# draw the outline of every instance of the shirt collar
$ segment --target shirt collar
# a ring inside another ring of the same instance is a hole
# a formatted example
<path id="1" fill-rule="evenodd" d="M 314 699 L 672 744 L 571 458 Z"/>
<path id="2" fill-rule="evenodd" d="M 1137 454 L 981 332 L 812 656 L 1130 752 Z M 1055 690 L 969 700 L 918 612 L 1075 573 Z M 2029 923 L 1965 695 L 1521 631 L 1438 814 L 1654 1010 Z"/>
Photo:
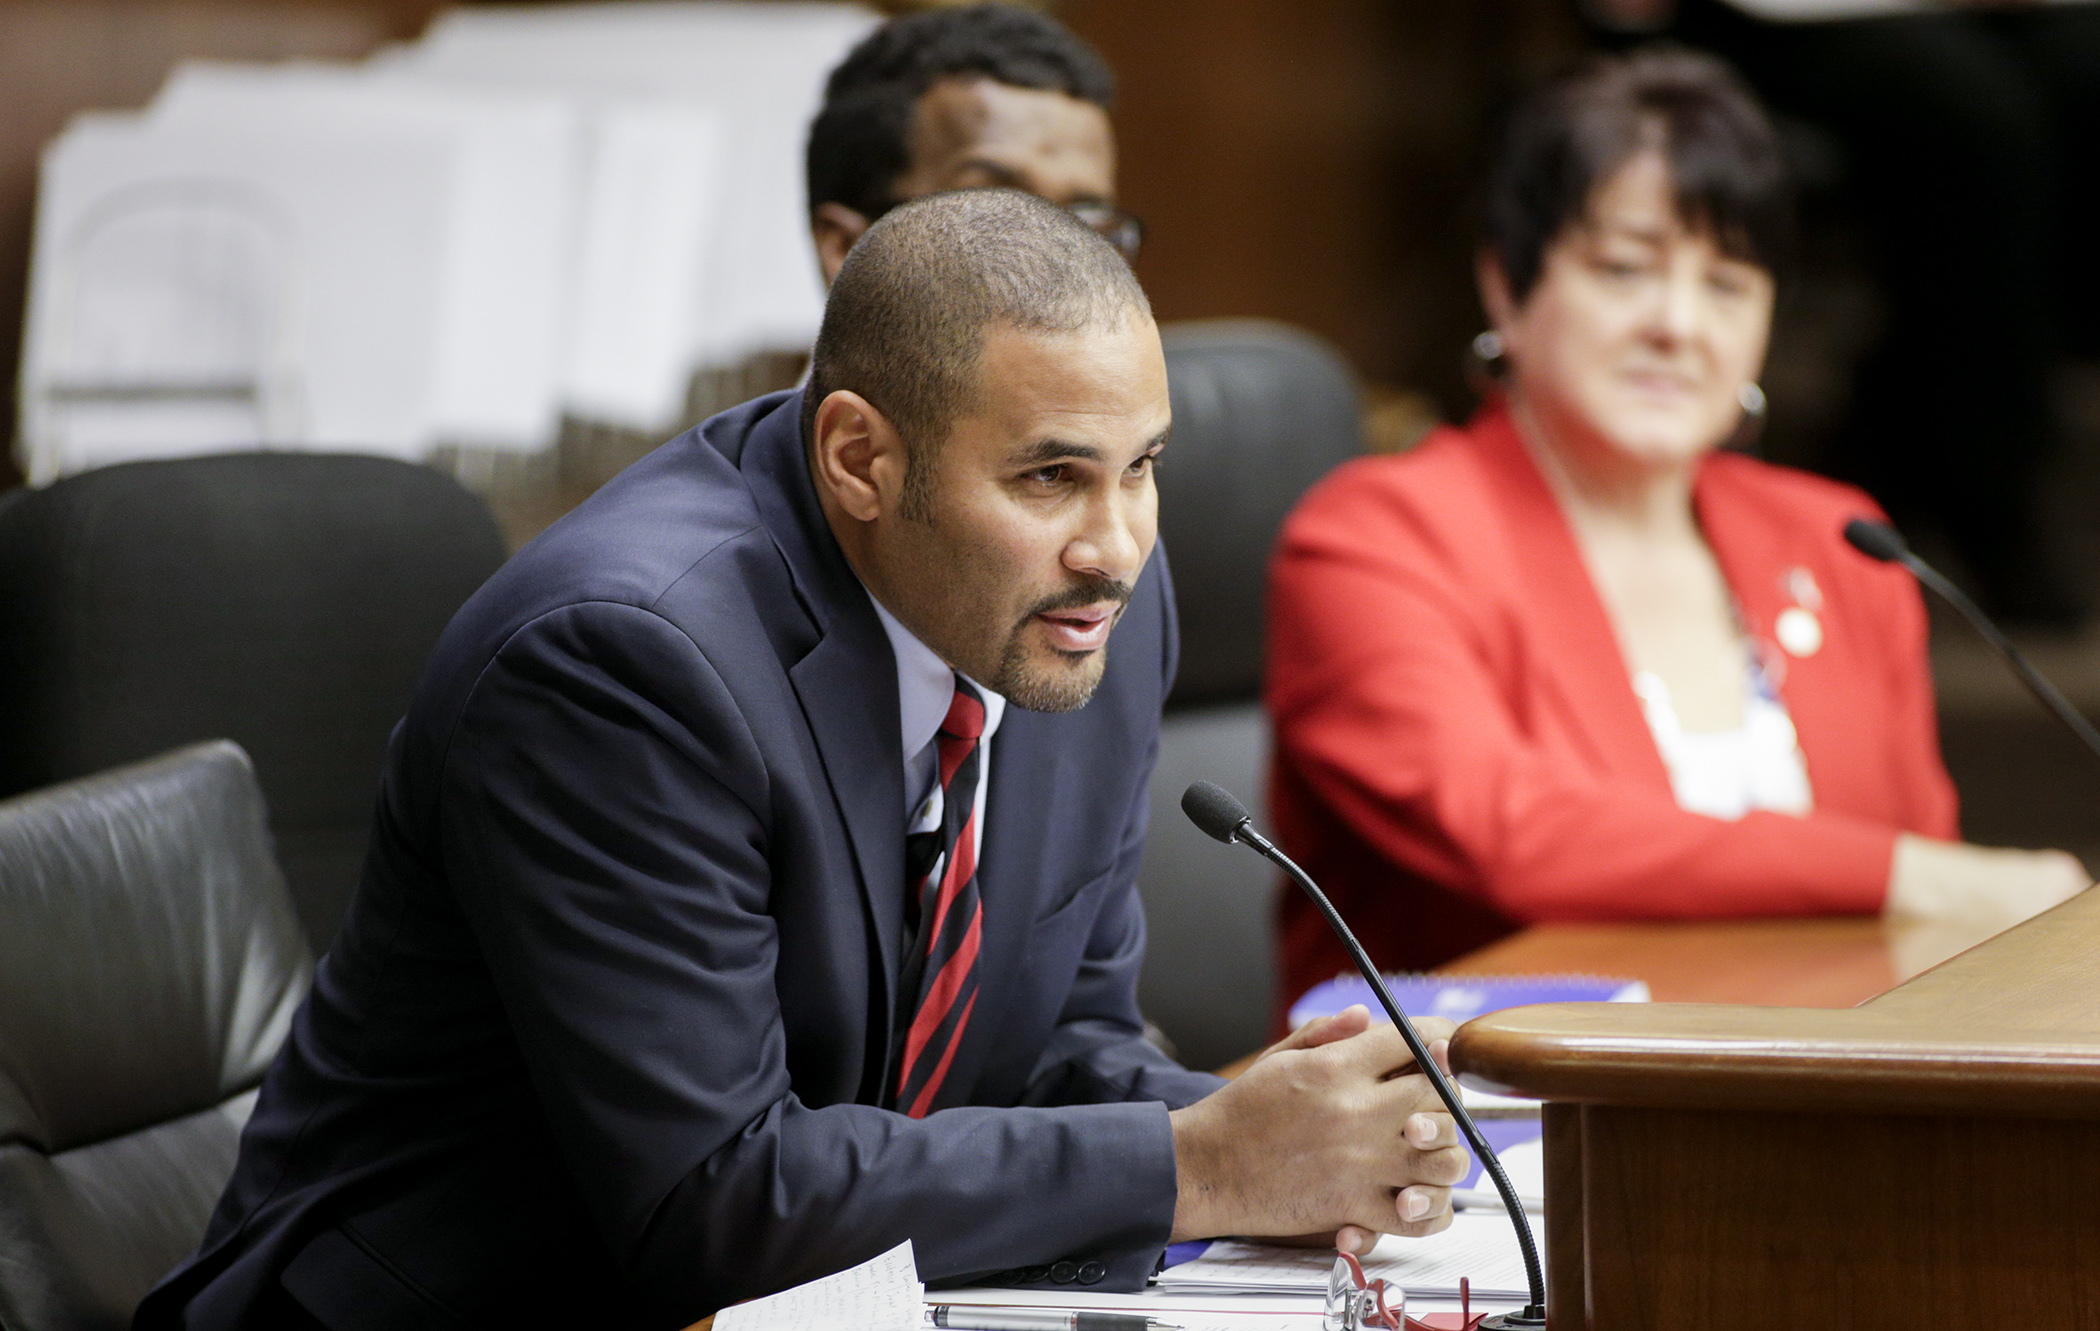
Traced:
<path id="1" fill-rule="evenodd" d="M 899 699 L 902 758 L 907 764 L 932 742 L 951 705 L 958 673 L 918 638 L 869 591 L 869 598 L 889 639 L 895 657 Z M 983 699 L 986 716 L 981 738 L 989 738 L 999 725 L 1007 699 L 971 679 Z"/>

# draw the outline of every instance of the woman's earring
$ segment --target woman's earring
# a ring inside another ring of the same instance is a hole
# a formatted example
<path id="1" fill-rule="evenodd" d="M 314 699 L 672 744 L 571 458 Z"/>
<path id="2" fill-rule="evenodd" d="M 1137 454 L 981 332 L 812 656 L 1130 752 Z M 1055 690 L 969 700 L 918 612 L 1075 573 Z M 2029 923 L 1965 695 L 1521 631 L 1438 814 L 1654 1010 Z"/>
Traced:
<path id="1" fill-rule="evenodd" d="M 1466 364 L 1466 377 L 1474 392 L 1484 397 L 1498 391 L 1508 369 L 1507 349 L 1502 336 L 1492 328 L 1479 333 L 1472 340 L 1469 347 L 1471 355 Z"/>
<path id="2" fill-rule="evenodd" d="M 1768 397 L 1758 383 L 1751 381 L 1740 385 L 1737 395 L 1742 414 L 1732 435 L 1724 442 L 1724 446 L 1741 451 L 1754 451 L 1759 442 L 1768 407 Z"/>

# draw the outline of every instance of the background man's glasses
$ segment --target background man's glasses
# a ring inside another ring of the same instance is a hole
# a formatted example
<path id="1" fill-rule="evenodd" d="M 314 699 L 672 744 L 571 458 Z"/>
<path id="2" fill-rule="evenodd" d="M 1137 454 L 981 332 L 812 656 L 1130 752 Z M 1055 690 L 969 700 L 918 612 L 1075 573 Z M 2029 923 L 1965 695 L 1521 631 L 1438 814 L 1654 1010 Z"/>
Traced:
<path id="1" fill-rule="evenodd" d="M 1099 234 L 1118 250 L 1128 262 L 1134 264 L 1142 246 L 1145 229 L 1140 217 L 1104 203 L 1078 203 L 1067 206 L 1067 210 L 1087 226 Z"/>
<path id="2" fill-rule="evenodd" d="M 1074 217 L 1108 241 L 1131 264 L 1135 264 L 1144 240 L 1145 226 L 1141 219 L 1135 215 L 1105 203 L 1091 201 L 1063 205 Z"/>

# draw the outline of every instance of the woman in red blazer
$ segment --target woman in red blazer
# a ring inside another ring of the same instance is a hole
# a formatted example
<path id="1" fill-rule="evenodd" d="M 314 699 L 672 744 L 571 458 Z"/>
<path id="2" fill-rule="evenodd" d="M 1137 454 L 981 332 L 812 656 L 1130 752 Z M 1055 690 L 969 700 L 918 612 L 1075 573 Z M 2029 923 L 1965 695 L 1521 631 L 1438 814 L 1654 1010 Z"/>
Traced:
<path id="1" fill-rule="evenodd" d="M 1466 429 L 1441 429 L 1410 454 L 1351 462 L 1311 491 L 1285 526 L 1272 570 L 1268 699 L 1278 735 L 1271 796 L 1280 835 L 1389 970 L 1430 967 L 1533 921 L 1893 911 L 1939 915 L 1990 910 L 2008 923 L 2071 895 L 2088 881 L 2070 856 L 1957 845 L 1955 794 L 1938 755 L 1923 606 L 1907 572 L 1860 556 L 1840 536 L 1847 519 L 1880 512 L 1860 491 L 1721 450 L 1754 405 L 1772 304 L 1771 260 L 1787 220 L 1776 146 L 1762 113 L 1721 65 L 1699 56 L 1651 53 L 1603 62 L 1551 88 L 1515 118 L 1492 186 L 1480 277 L 1502 386 Z M 1317 915 L 1293 892 L 1282 901 L 1283 1003 L 1350 964 Z"/>

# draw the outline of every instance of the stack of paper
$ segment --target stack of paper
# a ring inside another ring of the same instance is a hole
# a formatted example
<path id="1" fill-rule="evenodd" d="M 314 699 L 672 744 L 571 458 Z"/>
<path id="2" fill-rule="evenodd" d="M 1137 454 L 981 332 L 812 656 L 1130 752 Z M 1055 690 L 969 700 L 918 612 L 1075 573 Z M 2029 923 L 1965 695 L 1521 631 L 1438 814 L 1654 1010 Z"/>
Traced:
<path id="1" fill-rule="evenodd" d="M 582 186 L 580 120 L 566 100 L 552 95 L 418 86 L 372 75 L 363 68 L 306 64 L 259 66 L 196 62 L 177 69 L 149 113 L 155 128 L 238 138 L 260 123 L 281 134 L 310 134 L 320 143 L 352 133 L 382 131 L 426 141 L 442 151 L 447 165 L 439 234 L 427 239 L 438 255 L 427 434 L 446 443 L 514 450 L 542 449 L 554 441 L 560 409 L 557 392 L 570 302 L 576 212 Z M 337 255 L 318 252 L 311 262 L 332 263 Z"/>
<path id="2" fill-rule="evenodd" d="M 922 1304 L 924 1288 L 918 1279 L 912 1245 L 908 1239 L 877 1258 L 837 1274 L 761 1299 L 721 1310 L 714 1319 L 715 1331 L 916 1331 L 923 1325 Z"/>
<path id="3" fill-rule="evenodd" d="M 732 364 L 757 351 L 807 348 L 821 319 L 823 290 L 808 231 L 802 154 L 827 73 L 880 18 L 859 4 L 653 3 L 466 7 L 444 13 L 418 43 L 389 52 L 378 62 L 394 77 L 453 86 L 554 91 L 574 99 L 586 120 L 588 178 L 581 244 L 585 300 L 597 302 L 579 321 L 570 388 L 580 415 L 625 426 L 653 426 L 695 366 Z"/>
<path id="4" fill-rule="evenodd" d="M 1386 1236 L 1362 1263 L 1367 1277 L 1386 1279 L 1414 1297 L 1454 1298 L 1461 1277 L 1468 1279 L 1473 1296 L 1488 1299 L 1524 1299 L 1529 1287 L 1519 1245 L 1508 1219 L 1499 1212 L 1457 1216 L 1446 1231 L 1420 1240 Z M 1201 1258 L 1168 1269 L 1157 1278 L 1158 1288 L 1169 1293 L 1310 1295 L 1324 1292 L 1336 1259 L 1332 1250 L 1286 1248 L 1238 1242 L 1214 1243 Z"/>
<path id="5" fill-rule="evenodd" d="M 880 18 L 858 4 L 677 3 L 481 6 L 443 16 L 423 39 L 356 65 L 185 65 L 145 115 L 80 117 L 45 151 L 22 373 L 21 455 L 34 484 L 108 462 L 246 447 L 352 449 L 420 459 L 439 446 L 534 452 L 552 445 L 564 415 L 635 431 L 667 432 L 681 424 L 694 374 L 810 345 L 824 298 L 803 200 L 802 147 L 827 73 Z"/>
<path id="6" fill-rule="evenodd" d="M 347 447 L 418 458 L 428 446 L 451 163 L 443 143 L 394 125 L 286 126 L 268 117 L 212 129 L 125 114 L 80 117 L 44 156 L 24 356 L 22 441 L 32 483 L 109 462 L 258 445 Z"/>

